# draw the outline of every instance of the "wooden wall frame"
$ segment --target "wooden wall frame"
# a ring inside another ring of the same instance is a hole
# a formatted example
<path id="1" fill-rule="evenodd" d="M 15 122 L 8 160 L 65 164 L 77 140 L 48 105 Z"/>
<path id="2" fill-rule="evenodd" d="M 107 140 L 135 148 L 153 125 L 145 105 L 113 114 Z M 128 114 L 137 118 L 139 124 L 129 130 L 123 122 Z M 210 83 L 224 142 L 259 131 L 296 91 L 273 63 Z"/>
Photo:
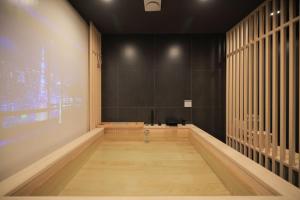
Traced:
<path id="1" fill-rule="evenodd" d="M 89 26 L 89 124 L 90 130 L 96 129 L 97 125 L 101 123 L 101 67 L 102 63 L 101 48 L 101 35 L 93 24 L 94 23 L 90 23 Z"/>

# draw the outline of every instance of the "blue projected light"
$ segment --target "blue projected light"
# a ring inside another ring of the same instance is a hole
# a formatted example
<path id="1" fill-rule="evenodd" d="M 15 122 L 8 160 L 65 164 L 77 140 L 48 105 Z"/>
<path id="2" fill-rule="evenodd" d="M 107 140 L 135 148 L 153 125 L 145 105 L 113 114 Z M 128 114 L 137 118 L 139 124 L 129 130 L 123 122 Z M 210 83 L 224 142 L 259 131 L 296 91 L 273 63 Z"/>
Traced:
<path id="1" fill-rule="evenodd" d="M 59 123 L 62 123 L 62 109 L 78 105 L 80 105 L 82 101 L 80 97 L 71 97 L 62 93 L 62 88 L 67 86 L 57 77 L 56 78 L 54 73 L 51 73 L 51 80 L 49 74 L 51 69 L 49 69 L 47 62 L 47 54 L 46 48 L 40 48 L 40 61 L 38 67 L 30 67 L 31 69 L 24 67 L 16 67 L 7 72 L 10 76 L 6 77 L 1 87 L 4 87 L 2 91 L 6 91 L 6 95 L 0 95 L 0 112 L 9 114 L 3 118 L 1 124 L 2 128 L 10 128 L 19 125 L 25 125 L 29 123 L 45 121 L 51 119 L 57 119 Z M 17 98 L 9 93 L 11 91 L 16 89 L 22 91 Z M 23 114 L 19 114 L 20 112 L 24 112 Z M 17 114 L 13 113 L 19 112 Z"/>
<path id="2" fill-rule="evenodd" d="M 40 106 L 40 108 L 47 108 L 48 102 L 48 98 L 47 83 L 46 74 L 47 66 L 45 62 L 45 50 L 43 47 L 41 54 L 40 72 L 39 95 L 38 99 Z"/>
<path id="3" fill-rule="evenodd" d="M 8 38 L 6 37 L 0 36 L 0 47 L 4 49 L 8 49 L 13 50 L 15 47 L 14 43 Z"/>

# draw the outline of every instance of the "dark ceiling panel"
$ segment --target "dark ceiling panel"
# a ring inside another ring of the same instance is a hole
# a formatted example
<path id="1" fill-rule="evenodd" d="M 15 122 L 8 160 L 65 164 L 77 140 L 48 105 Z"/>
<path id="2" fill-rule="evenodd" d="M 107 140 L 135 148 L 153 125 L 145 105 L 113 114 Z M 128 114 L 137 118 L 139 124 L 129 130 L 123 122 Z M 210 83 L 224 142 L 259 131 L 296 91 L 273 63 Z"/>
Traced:
<path id="1" fill-rule="evenodd" d="M 142 0 L 68 0 L 86 21 L 92 21 L 102 33 L 112 33 L 116 34 L 133 33 L 224 33 L 246 16 L 260 4 L 264 0 L 162 0 L 162 11 L 160 12 L 144 13 L 144 1 Z"/>

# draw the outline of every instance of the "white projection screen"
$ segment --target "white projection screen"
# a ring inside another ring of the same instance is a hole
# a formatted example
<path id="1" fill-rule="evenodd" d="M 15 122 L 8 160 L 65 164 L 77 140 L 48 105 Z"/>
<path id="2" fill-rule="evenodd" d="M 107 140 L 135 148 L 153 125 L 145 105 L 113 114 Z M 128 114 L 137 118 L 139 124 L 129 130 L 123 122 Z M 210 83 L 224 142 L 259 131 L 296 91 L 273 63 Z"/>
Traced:
<path id="1" fill-rule="evenodd" d="M 88 26 L 68 2 L 64 0 L 0 0 L 0 160 L 0 181 L 32 163 L 73 139 L 88 131 Z"/>

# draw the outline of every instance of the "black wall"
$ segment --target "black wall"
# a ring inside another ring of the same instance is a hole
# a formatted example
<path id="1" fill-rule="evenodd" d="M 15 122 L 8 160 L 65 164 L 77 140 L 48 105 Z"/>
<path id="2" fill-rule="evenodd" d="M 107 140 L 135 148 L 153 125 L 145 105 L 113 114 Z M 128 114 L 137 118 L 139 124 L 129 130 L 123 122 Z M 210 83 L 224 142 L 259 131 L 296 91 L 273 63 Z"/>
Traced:
<path id="1" fill-rule="evenodd" d="M 150 123 L 150 110 L 154 108 L 156 121 L 164 122 L 166 117 L 175 117 L 179 119 L 184 119 L 194 124 L 225 142 L 225 92 L 226 88 L 225 81 L 225 35 L 199 35 L 104 35 L 102 41 L 103 56 L 102 81 L 102 117 L 103 121 L 139 121 Z M 193 99 L 193 108 L 183 108 L 184 99 Z"/>

